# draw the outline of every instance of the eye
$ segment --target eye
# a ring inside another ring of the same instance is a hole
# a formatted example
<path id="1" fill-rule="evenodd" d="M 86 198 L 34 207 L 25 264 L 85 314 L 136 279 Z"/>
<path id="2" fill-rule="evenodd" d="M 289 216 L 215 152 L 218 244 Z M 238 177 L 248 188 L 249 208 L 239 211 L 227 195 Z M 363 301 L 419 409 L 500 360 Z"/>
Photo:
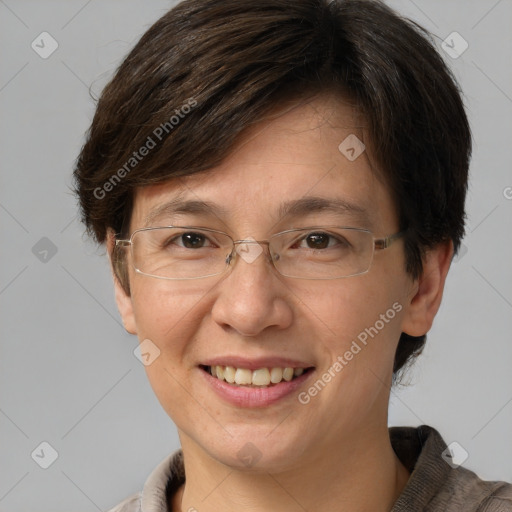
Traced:
<path id="1" fill-rule="evenodd" d="M 334 235 L 324 232 L 311 232 L 301 239 L 297 241 L 294 245 L 294 247 L 299 247 L 311 249 L 316 250 L 320 250 L 330 248 L 334 246 L 347 246 L 348 242 L 344 238 L 339 236 L 335 237 Z M 303 244 L 307 244 L 304 246 Z"/>
<path id="2" fill-rule="evenodd" d="M 329 242 L 332 237 L 325 233 L 313 233 L 308 235 L 305 239 L 307 244 L 309 248 L 316 249 L 323 249 L 329 247 Z"/>
<path id="3" fill-rule="evenodd" d="M 164 246 L 168 247 L 173 244 L 177 245 L 177 246 L 189 249 L 198 249 L 206 247 L 211 247 L 212 244 L 206 235 L 198 232 L 185 232 L 173 237 L 166 242 Z"/>

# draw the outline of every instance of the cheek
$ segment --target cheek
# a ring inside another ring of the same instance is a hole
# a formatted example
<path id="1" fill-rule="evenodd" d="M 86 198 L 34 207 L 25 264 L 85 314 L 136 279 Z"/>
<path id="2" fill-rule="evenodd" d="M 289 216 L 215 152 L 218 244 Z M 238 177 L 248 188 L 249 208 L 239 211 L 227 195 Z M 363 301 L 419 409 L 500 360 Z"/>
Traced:
<path id="1" fill-rule="evenodd" d="M 325 355 L 324 364 L 330 364 L 341 359 L 345 375 L 360 384 L 369 377 L 368 367 L 376 374 L 387 380 L 392 370 L 394 355 L 400 334 L 401 316 L 405 306 L 399 301 L 403 293 L 398 275 L 394 277 L 384 274 L 381 280 L 367 274 L 346 280 L 334 281 L 322 285 L 310 286 L 303 305 L 303 313 L 309 317 L 309 322 L 315 325 L 315 337 Z"/>
<path id="2" fill-rule="evenodd" d="M 331 338 L 338 339 L 351 339 L 355 337 L 368 326 L 372 325 L 379 319 L 379 315 L 391 307 L 395 294 L 385 286 L 381 286 L 373 279 L 369 279 L 367 274 L 362 276 L 341 280 L 335 280 L 310 286 L 302 292 L 304 313 L 311 317 L 311 321 L 315 323 L 318 328 L 329 333 Z"/>
<path id="3" fill-rule="evenodd" d="M 204 298 L 205 290 L 199 292 L 197 285 L 172 283 L 167 281 L 149 279 L 143 276 L 140 280 L 135 279 L 132 289 L 132 300 L 139 339 L 143 344 L 149 339 L 157 348 L 150 344 L 153 354 L 159 353 L 145 368 L 149 382 L 157 398 L 166 412 L 173 418 L 180 418 L 181 413 L 190 409 L 190 396 L 183 391 L 183 385 L 189 380 L 192 369 L 191 363 L 194 359 L 194 345 L 193 340 L 200 328 L 202 320 L 208 313 Z"/>
<path id="4" fill-rule="evenodd" d="M 311 401 L 311 408 L 304 411 L 312 417 L 322 411 L 330 411 L 323 422 L 334 432 L 348 432 L 356 425 L 381 417 L 387 407 L 395 351 L 400 332 L 400 316 L 403 308 L 393 299 L 399 292 L 380 285 L 373 275 L 372 279 L 367 275 L 316 286 L 310 286 L 304 302 L 302 312 L 315 333 L 316 353 L 321 354 L 321 365 L 318 369 L 317 379 L 306 391 L 306 398 Z"/>
<path id="5" fill-rule="evenodd" d="M 132 300 L 135 319 L 140 341 L 148 338 L 156 344 L 164 356 L 168 355 L 170 359 L 180 360 L 186 348 L 187 344 L 201 324 L 201 320 L 207 312 L 204 286 L 200 289 L 197 284 L 172 282 L 137 276 L 132 287 Z"/>
<path id="6" fill-rule="evenodd" d="M 404 307 L 399 301 L 400 293 L 399 287 L 370 278 L 368 274 L 348 280 L 329 283 L 329 287 L 324 287 L 317 290 L 310 288 L 305 302 L 304 315 L 308 311 L 309 322 L 316 326 L 315 331 L 321 331 L 315 340 L 323 354 L 323 364 L 317 377 L 325 382 L 329 381 L 328 390 L 319 400 L 332 410 L 336 409 L 339 413 L 337 417 L 356 418 L 375 414 L 374 408 L 387 401 L 381 399 L 388 391 L 391 380 L 394 356 L 401 330 L 400 321 Z"/>

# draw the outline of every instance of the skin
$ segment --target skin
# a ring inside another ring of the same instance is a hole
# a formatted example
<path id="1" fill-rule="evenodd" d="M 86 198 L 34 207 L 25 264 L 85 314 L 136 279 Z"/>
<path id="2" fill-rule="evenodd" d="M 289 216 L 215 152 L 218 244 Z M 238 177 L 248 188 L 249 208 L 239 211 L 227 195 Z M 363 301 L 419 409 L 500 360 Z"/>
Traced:
<path id="1" fill-rule="evenodd" d="M 440 245 L 426 254 L 423 275 L 415 281 L 406 273 L 402 240 L 376 253 L 369 273 L 355 277 L 321 281 L 285 278 L 276 272 L 266 257 L 249 264 L 239 257 L 229 271 L 220 276 L 192 281 L 167 281 L 137 274 L 129 263 L 131 295 L 127 295 L 115 277 L 116 299 L 127 331 L 154 342 L 162 353 L 146 370 L 154 393 L 177 426 L 185 459 L 186 483 L 173 499 L 172 510 L 224 511 L 295 511 L 314 510 L 389 511 L 406 484 L 409 474 L 392 450 L 387 429 L 387 416 L 394 355 L 401 332 L 420 336 L 429 330 L 439 306 L 452 254 L 451 243 Z M 399 231 L 396 210 L 387 187 L 371 168 L 368 150 L 351 163 L 337 148 L 351 132 L 364 139 L 360 121 L 349 105 L 329 97 L 316 97 L 253 127 L 221 165 L 208 172 L 136 190 L 131 230 L 142 227 L 149 212 L 181 193 L 185 198 L 213 202 L 225 208 L 225 215 L 181 215 L 159 219 L 151 225 L 183 224 L 208 227 L 226 232 L 235 239 L 267 239 L 271 234 L 295 227 L 336 224 L 370 229 L 379 238 Z M 248 357 L 277 356 L 294 357 L 315 367 L 314 374 L 299 391 L 305 391 L 348 349 L 357 335 L 373 324 L 396 302 L 403 308 L 306 406 L 297 401 L 297 392 L 266 408 L 241 409 L 220 399 L 205 382 L 198 367 L 208 357 L 232 354 Z M 277 210 L 282 201 L 310 196 L 344 199 L 365 209 L 366 217 L 318 212 L 299 218 L 278 217 Z M 249 469 L 236 455 L 248 441 L 256 446 L 262 458 Z"/>

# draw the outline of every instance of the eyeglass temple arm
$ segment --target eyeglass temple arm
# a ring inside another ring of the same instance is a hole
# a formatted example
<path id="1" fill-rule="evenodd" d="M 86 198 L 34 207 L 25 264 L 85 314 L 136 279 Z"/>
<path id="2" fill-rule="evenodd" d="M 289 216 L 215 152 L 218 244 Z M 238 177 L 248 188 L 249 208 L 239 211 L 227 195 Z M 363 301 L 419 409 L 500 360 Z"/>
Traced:
<path id="1" fill-rule="evenodd" d="M 393 242 L 402 237 L 405 233 L 405 231 L 401 231 L 401 232 L 396 233 L 387 237 L 374 240 L 375 248 L 377 250 L 383 250 L 389 247 Z"/>

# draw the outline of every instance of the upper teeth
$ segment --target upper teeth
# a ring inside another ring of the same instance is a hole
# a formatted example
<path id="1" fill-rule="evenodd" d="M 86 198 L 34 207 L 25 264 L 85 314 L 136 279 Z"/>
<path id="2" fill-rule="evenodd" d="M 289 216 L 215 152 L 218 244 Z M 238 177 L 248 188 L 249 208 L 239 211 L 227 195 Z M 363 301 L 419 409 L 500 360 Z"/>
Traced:
<path id="1" fill-rule="evenodd" d="M 261 368 L 253 371 L 249 369 L 237 368 L 229 366 L 210 366 L 210 373 L 215 377 L 221 380 L 224 380 L 229 383 L 234 383 L 238 385 L 244 385 L 267 386 L 271 384 L 277 384 L 283 380 L 290 381 L 295 377 L 302 375 L 304 368 Z"/>

